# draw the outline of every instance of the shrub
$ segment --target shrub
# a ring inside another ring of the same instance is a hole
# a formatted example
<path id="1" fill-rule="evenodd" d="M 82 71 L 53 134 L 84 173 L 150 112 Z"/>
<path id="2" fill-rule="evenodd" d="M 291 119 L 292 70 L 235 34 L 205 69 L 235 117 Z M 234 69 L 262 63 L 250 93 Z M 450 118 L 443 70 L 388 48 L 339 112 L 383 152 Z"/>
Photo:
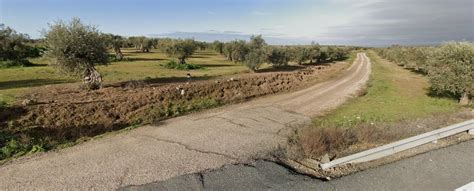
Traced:
<path id="1" fill-rule="evenodd" d="M 168 69 L 186 70 L 191 70 L 200 69 L 203 68 L 199 65 L 193 64 L 184 63 L 186 64 L 180 64 L 175 61 L 171 61 L 163 65 L 162 66 Z"/>

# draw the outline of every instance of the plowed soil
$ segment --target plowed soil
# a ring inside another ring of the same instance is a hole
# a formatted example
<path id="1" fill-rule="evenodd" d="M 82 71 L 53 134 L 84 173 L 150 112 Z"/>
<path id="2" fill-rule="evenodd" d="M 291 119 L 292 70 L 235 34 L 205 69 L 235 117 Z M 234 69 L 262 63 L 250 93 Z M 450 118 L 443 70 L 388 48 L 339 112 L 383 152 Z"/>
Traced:
<path id="1" fill-rule="evenodd" d="M 49 141 L 58 141 L 73 140 L 83 137 L 88 137 L 134 125 L 146 123 L 157 120 L 204 108 L 223 104 L 239 102 L 255 97 L 290 91 L 331 78 L 343 71 L 349 64 L 344 63 L 295 67 L 288 71 L 255 73 L 224 77 L 207 80 L 191 80 L 184 82 L 157 83 L 152 80 L 146 81 L 135 81 L 113 84 L 96 91 L 84 91 L 72 86 L 66 87 L 56 87 L 40 88 L 23 98 L 31 100 L 29 105 L 18 104 L 12 107 L 5 108 L 0 113 L 0 126 L 3 134 L 30 139 L 45 139 Z M 0 146 L 5 144 L 6 139 L 1 139 Z"/>

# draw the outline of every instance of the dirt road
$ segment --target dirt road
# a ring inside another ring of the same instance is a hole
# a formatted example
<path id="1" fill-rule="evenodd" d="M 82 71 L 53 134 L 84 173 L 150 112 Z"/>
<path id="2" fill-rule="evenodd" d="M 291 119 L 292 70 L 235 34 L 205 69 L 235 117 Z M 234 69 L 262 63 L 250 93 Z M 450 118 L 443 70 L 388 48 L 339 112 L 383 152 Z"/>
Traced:
<path id="1" fill-rule="evenodd" d="M 0 167 L 0 190 L 9 189 L 19 190 L 36 188 L 48 190 L 69 189 L 89 189 L 108 190 L 130 185 L 138 185 L 163 180 L 182 175 L 222 167 L 223 165 L 247 161 L 259 156 L 265 155 L 286 140 L 285 135 L 289 128 L 311 122 L 309 117 L 339 105 L 363 86 L 370 76 L 370 60 L 363 54 L 358 54 L 354 63 L 341 77 L 292 93 L 261 98 L 246 103 L 228 106 L 200 113 L 179 117 L 116 135 L 108 136 L 73 147 L 53 152 L 46 153 L 13 161 Z"/>

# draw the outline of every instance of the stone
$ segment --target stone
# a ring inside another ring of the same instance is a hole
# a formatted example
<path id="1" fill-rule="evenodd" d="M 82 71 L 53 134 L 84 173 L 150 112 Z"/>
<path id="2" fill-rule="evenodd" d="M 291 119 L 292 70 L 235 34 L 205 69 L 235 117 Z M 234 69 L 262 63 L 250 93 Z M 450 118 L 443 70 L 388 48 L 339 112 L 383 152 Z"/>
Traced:
<path id="1" fill-rule="evenodd" d="M 22 105 L 25 106 L 32 105 L 36 103 L 36 101 L 30 99 L 26 99 L 22 101 Z"/>
<path id="2" fill-rule="evenodd" d="M 326 163 L 330 162 L 330 159 L 328 154 L 326 154 L 322 156 L 321 159 L 321 163 Z"/>

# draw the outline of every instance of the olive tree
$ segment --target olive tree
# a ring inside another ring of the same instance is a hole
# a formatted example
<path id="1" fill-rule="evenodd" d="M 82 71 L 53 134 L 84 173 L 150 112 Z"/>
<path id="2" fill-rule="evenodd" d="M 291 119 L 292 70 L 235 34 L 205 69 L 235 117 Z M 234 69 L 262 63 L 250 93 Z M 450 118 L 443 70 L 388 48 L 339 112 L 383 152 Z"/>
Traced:
<path id="1" fill-rule="evenodd" d="M 144 36 L 140 36 L 138 37 L 129 37 L 129 41 L 135 46 L 135 48 L 144 53 L 145 53 L 149 52 L 152 47 L 153 49 L 154 43 L 153 39 L 148 38 Z"/>
<path id="2" fill-rule="evenodd" d="M 173 57 L 177 58 L 180 64 L 184 64 L 186 63 L 186 59 L 190 57 L 196 51 L 197 47 L 196 42 L 192 39 L 187 39 L 185 40 L 176 40 L 169 44 L 165 47 L 165 53 L 172 57 Z"/>
<path id="3" fill-rule="evenodd" d="M 429 63 L 428 77 L 431 83 L 431 88 L 438 93 L 443 93 L 447 92 L 457 96 L 460 98 L 460 104 L 465 105 L 469 104 L 470 98 L 474 92 L 474 44 L 467 42 L 452 42 L 441 45 L 441 47 L 436 49 L 430 58 Z"/>
<path id="4" fill-rule="evenodd" d="M 105 37 L 107 41 L 109 47 L 113 49 L 117 60 L 122 60 L 123 58 L 123 54 L 121 50 L 125 43 L 124 38 L 118 35 L 110 34 L 106 34 Z"/>
<path id="5" fill-rule="evenodd" d="M 245 56 L 249 53 L 250 48 L 246 42 L 242 40 L 236 40 L 225 44 L 223 52 L 230 61 L 238 62 L 242 62 L 245 60 Z"/>
<path id="6" fill-rule="evenodd" d="M 224 43 L 221 42 L 217 40 L 213 42 L 212 45 L 213 50 L 220 54 L 223 54 L 224 52 Z"/>
<path id="7" fill-rule="evenodd" d="M 311 55 L 309 49 L 304 47 L 298 46 L 294 48 L 293 47 L 292 54 L 292 61 L 293 61 L 300 65 L 307 61 L 311 58 Z"/>
<path id="8" fill-rule="evenodd" d="M 326 54 L 319 44 L 312 43 L 311 47 L 310 45 L 308 52 L 309 50 L 310 58 L 310 63 L 313 63 L 314 60 L 318 63 L 324 62 L 327 58 L 327 56 Z"/>
<path id="9" fill-rule="evenodd" d="M 263 35 L 259 35 L 255 36 L 251 36 L 250 39 L 249 45 L 250 49 L 260 49 L 267 45 L 265 41 L 262 36 Z"/>
<path id="10" fill-rule="evenodd" d="M 101 87 L 102 81 L 102 77 L 95 67 L 97 65 L 104 65 L 108 64 L 108 57 L 106 41 L 96 27 L 82 24 L 78 18 L 74 18 L 71 22 L 68 23 L 61 21 L 49 25 L 49 30 L 45 33 L 45 38 L 48 49 L 46 54 L 54 60 L 53 65 L 70 75 L 82 77 L 83 83 L 87 89 L 97 89 Z"/>
<path id="11" fill-rule="evenodd" d="M 267 56 L 267 59 L 270 64 L 272 64 L 272 66 L 277 67 L 287 66 L 290 59 L 290 53 L 287 48 L 279 47 L 273 47 L 275 48 L 271 48 Z"/>
<path id="12" fill-rule="evenodd" d="M 243 63 L 246 66 L 252 71 L 254 72 L 258 70 L 261 66 L 263 64 L 267 61 L 267 49 L 265 40 L 260 35 L 258 36 L 251 36 L 250 41 L 247 45 L 246 43 L 242 45 L 240 55 L 244 56 Z"/>
<path id="13" fill-rule="evenodd" d="M 258 48 L 256 49 L 251 49 L 249 53 L 245 55 L 245 60 L 244 58 L 243 64 L 246 66 L 253 72 L 257 71 L 261 66 L 262 64 L 266 62 L 267 57 L 266 55 L 266 51 L 262 48 Z"/>
<path id="14" fill-rule="evenodd" d="M 29 37 L 24 34 L 18 33 L 14 30 L 1 24 L 0 25 L 0 63 L 0 67 L 3 62 L 8 63 L 4 66 L 13 66 L 22 65 L 24 66 L 30 64 L 26 59 L 30 57 L 36 57 L 40 56 L 41 50 L 40 48 L 28 45 Z"/>

